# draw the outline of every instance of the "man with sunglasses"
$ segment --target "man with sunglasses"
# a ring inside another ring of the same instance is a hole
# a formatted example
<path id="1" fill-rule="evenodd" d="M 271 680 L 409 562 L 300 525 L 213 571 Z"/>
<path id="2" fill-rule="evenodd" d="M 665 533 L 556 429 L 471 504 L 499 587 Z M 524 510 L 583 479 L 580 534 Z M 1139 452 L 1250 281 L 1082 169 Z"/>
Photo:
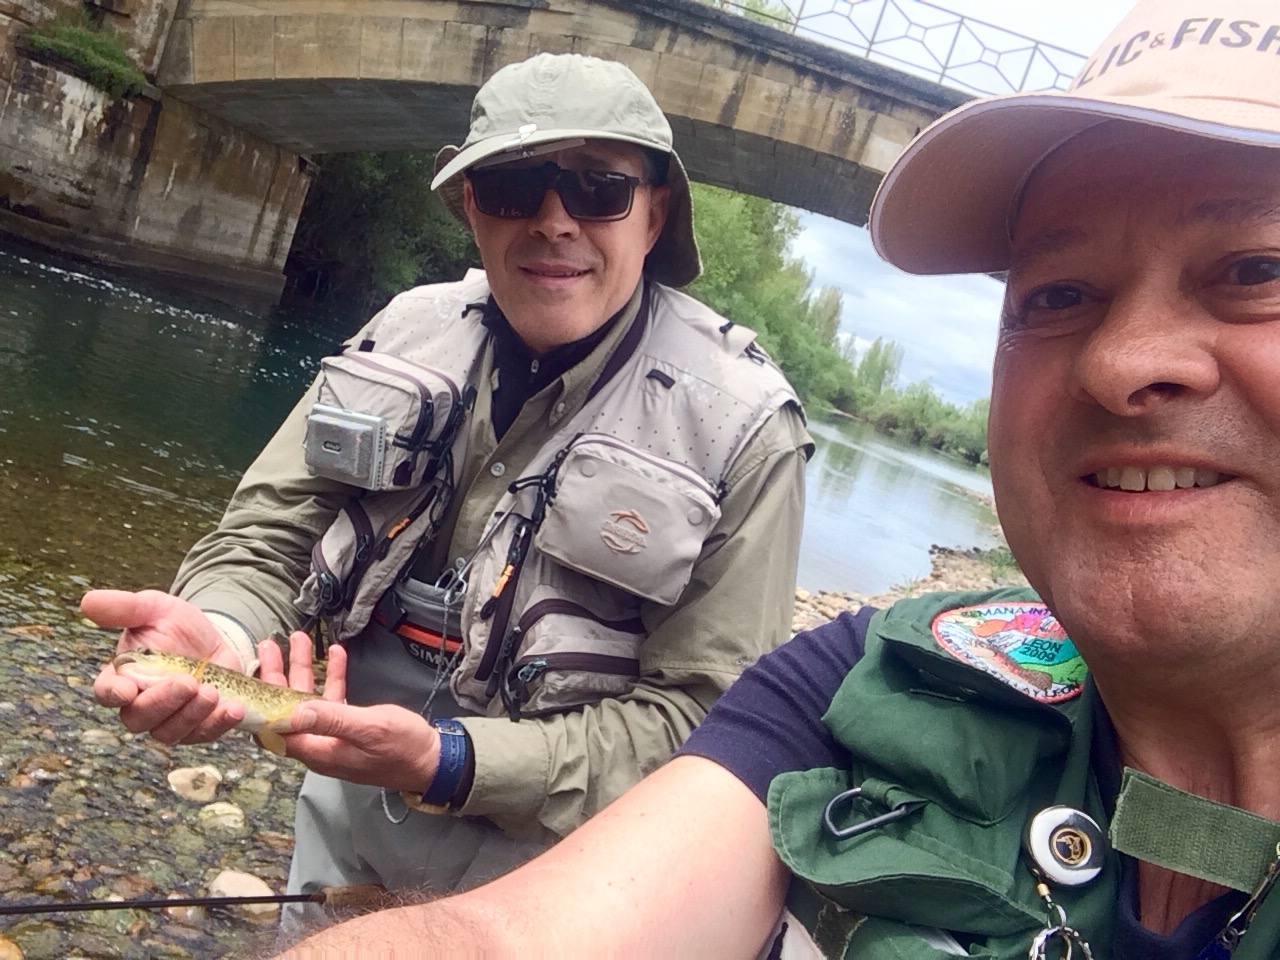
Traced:
<path id="1" fill-rule="evenodd" d="M 451 892 L 503 873 L 573 829 L 671 756 L 739 672 L 788 636 L 803 503 L 803 467 L 811 446 L 795 394 L 751 334 L 677 291 L 700 274 L 687 178 L 661 110 L 640 80 L 623 65 L 581 56 L 544 54 L 500 70 L 478 91 L 465 144 L 440 151 L 434 186 L 472 230 L 485 267 L 461 280 L 402 293 L 346 344 L 246 474 L 219 528 L 192 548 L 170 594 L 93 591 L 82 606 L 97 623 L 125 629 L 120 646 L 161 646 L 252 673 L 259 656 L 264 679 L 311 688 L 310 638 L 292 633 L 288 669 L 272 635 L 323 621 L 332 639 L 324 698 L 296 712 L 286 751 L 310 767 L 299 801 L 291 892 L 370 882 Z M 94 687 L 99 702 L 120 708 L 125 725 L 173 744 L 214 740 L 241 719 L 239 710 L 185 677 L 146 688 L 106 667 Z"/>

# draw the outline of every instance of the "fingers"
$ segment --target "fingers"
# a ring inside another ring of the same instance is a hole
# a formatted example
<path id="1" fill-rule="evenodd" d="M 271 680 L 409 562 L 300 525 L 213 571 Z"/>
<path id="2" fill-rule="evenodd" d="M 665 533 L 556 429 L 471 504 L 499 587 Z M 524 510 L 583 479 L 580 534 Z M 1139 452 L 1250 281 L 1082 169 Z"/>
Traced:
<path id="1" fill-rule="evenodd" d="M 81 612 L 88 618 L 104 628 L 128 628 L 149 624 L 157 619 L 164 605 L 163 600 L 173 600 L 170 596 L 160 591 L 150 590 L 137 592 L 103 589 L 88 591 L 81 600 Z"/>
<path id="2" fill-rule="evenodd" d="M 155 740 L 168 744 L 206 742 L 218 738 L 244 719 L 244 707 L 238 703 L 221 704 L 216 688 L 208 684 L 200 685 L 190 676 L 177 676 L 142 690 L 120 713 L 123 725 L 133 733 L 148 732 Z"/>
<path id="3" fill-rule="evenodd" d="M 313 667 L 313 641 L 309 635 L 301 631 L 294 631 L 290 636 L 290 659 L 289 684 L 293 689 L 305 692 L 314 692 L 315 682 Z"/>
<path id="4" fill-rule="evenodd" d="M 346 701 L 346 681 L 347 655 L 344 647 L 335 643 L 330 646 L 327 653 L 327 661 L 323 696 L 324 700 L 331 702 L 342 703 Z"/>
<path id="5" fill-rule="evenodd" d="M 259 666 L 259 675 L 262 680 L 269 683 L 282 686 L 288 686 L 288 681 L 284 671 L 283 656 L 280 646 L 274 639 L 269 638 L 260 642 L 258 646 Z"/>
<path id="6" fill-rule="evenodd" d="M 298 707 L 291 718 L 291 731 L 282 731 L 288 756 L 299 759 L 313 771 L 353 782 L 404 790 L 423 791 L 433 775 L 439 752 L 438 736 L 423 717 L 403 708 L 390 705 L 358 707 L 314 699 Z"/>
<path id="7" fill-rule="evenodd" d="M 121 709 L 121 720 L 126 729 L 134 733 L 151 731 L 188 705 L 197 695 L 199 686 L 192 676 L 174 676 L 141 690 L 132 701 Z"/>
<path id="8" fill-rule="evenodd" d="M 98 703 L 111 708 L 121 708 L 133 702 L 140 692 L 137 684 L 130 678 L 118 674 L 113 665 L 107 664 L 99 673 L 94 682 L 93 687 L 94 696 Z"/>

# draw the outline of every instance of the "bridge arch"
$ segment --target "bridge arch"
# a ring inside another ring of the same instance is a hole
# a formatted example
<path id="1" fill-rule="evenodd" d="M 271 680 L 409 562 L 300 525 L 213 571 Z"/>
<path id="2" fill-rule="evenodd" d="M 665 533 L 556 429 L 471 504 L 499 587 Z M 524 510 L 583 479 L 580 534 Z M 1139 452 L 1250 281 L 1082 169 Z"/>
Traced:
<path id="1" fill-rule="evenodd" d="M 157 83 L 170 94 L 279 146 L 305 155 L 356 150 L 432 149 L 465 136 L 470 101 L 481 81 L 501 66 L 541 51 L 583 53 L 626 62 L 650 87 L 673 123 L 677 146 L 692 178 L 860 224 L 865 222 L 871 196 L 888 164 L 919 129 L 966 98 L 964 94 L 689 0 L 183 0 L 170 30 Z"/>

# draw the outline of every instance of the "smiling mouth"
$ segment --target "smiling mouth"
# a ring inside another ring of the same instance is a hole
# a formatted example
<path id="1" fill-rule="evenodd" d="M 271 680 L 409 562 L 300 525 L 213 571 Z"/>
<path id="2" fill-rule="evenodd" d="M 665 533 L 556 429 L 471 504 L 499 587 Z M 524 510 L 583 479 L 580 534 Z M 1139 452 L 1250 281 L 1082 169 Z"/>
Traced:
<path id="1" fill-rule="evenodd" d="M 521 267 L 523 271 L 534 276 L 538 277 L 558 279 L 569 279 L 584 276 L 590 272 L 590 270 L 556 269 L 525 267 Z"/>
<path id="2" fill-rule="evenodd" d="M 1209 469 L 1190 467 L 1175 467 L 1163 466 L 1147 468 L 1126 467 L 1110 467 L 1082 477 L 1085 482 L 1097 488 L 1135 493 L 1150 492 L 1167 492 L 1179 489 L 1206 488 L 1215 486 L 1233 479 L 1232 475 Z"/>

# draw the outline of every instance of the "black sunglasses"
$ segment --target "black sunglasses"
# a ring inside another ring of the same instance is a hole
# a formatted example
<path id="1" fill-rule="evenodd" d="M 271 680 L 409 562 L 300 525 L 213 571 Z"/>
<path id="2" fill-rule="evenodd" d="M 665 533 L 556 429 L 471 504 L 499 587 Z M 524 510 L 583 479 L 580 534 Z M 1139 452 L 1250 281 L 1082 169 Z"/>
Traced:
<path id="1" fill-rule="evenodd" d="M 502 167 L 467 171 L 477 208 L 486 215 L 508 219 L 520 219 L 534 217 L 541 207 L 547 190 L 556 190 L 567 213 L 574 219 L 588 221 L 611 221 L 625 219 L 631 211 L 636 187 L 648 181 L 642 178 L 612 171 L 564 169 L 552 161 L 537 166 L 525 167 Z"/>

